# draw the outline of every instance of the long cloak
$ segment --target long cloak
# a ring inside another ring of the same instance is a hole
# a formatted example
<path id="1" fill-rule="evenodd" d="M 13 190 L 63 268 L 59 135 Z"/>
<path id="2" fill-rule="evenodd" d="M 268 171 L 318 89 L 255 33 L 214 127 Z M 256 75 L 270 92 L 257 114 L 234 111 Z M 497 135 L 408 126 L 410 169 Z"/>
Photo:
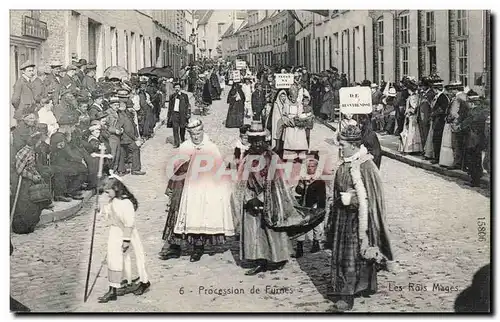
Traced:
<path id="1" fill-rule="evenodd" d="M 242 127 L 244 123 L 245 103 L 245 96 L 240 86 L 238 89 L 232 88 L 228 95 L 227 102 L 229 106 L 225 123 L 225 128 L 238 128 Z M 239 96 L 239 100 L 236 100 L 237 93 Z"/>
<path id="2" fill-rule="evenodd" d="M 241 236 L 240 241 L 241 245 L 241 259 L 253 260 L 260 259 L 265 259 L 272 262 L 288 261 L 290 254 L 289 238 L 295 238 L 306 233 L 311 230 L 324 220 L 325 214 L 325 209 L 313 209 L 300 206 L 292 195 L 289 185 L 285 181 L 282 169 L 275 171 L 273 179 L 269 180 L 268 175 L 272 165 L 271 159 L 278 160 L 277 154 L 268 150 L 262 155 L 266 161 L 266 167 L 258 173 L 250 172 L 245 179 L 245 170 L 254 159 L 255 155 L 247 155 L 241 163 L 238 171 L 240 180 L 238 188 L 243 194 L 241 202 L 233 208 L 237 217 L 234 221 L 240 226 Z M 258 197 L 263 203 L 263 210 L 261 214 L 257 215 L 250 213 L 245 206 L 248 201 Z"/>
<path id="3" fill-rule="evenodd" d="M 367 217 L 367 226 L 368 242 L 370 247 L 377 247 L 381 254 L 388 260 L 393 260 L 393 254 L 391 248 L 388 231 L 386 227 L 385 218 L 386 210 L 382 182 L 378 171 L 370 156 L 366 155 L 358 160 L 341 164 L 335 176 L 333 201 L 333 212 L 330 218 L 331 235 L 333 245 L 332 254 L 331 294 L 336 295 L 354 295 L 367 290 L 372 293 L 377 292 L 377 271 L 380 267 L 377 263 L 362 258 L 360 251 L 360 237 L 358 232 L 359 220 L 357 196 L 352 198 L 351 205 L 345 207 L 341 201 L 340 192 L 344 192 L 354 188 L 353 179 L 349 170 L 354 162 L 360 162 L 359 168 L 362 182 L 365 188 L 368 202 Z"/>

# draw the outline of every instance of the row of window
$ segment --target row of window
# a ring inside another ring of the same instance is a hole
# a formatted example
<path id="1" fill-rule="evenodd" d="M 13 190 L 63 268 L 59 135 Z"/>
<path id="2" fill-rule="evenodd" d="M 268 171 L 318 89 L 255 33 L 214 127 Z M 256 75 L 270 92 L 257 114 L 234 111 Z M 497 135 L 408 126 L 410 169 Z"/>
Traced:
<path id="1" fill-rule="evenodd" d="M 406 76 L 410 74 L 409 67 L 409 48 L 404 45 L 410 44 L 410 28 L 409 13 L 399 16 L 398 22 L 400 30 L 399 31 L 400 50 L 400 68 L 402 76 Z M 457 73 L 458 77 L 462 83 L 467 85 L 468 65 L 468 60 L 467 39 L 460 39 L 456 41 L 457 47 Z M 378 53 L 379 59 L 379 74 L 380 80 L 384 80 L 384 53 L 383 49 L 384 45 L 384 20 L 381 18 L 377 20 L 376 26 L 377 32 L 376 39 L 379 49 Z M 431 43 L 436 41 L 435 18 L 434 11 L 427 11 L 425 14 L 425 42 Z M 463 37 L 467 36 L 468 27 L 467 20 L 467 10 L 456 10 L 456 31 L 455 35 L 458 37 Z M 436 47 L 432 46 L 427 46 L 426 59 L 427 64 L 426 68 L 429 73 L 436 70 Z"/>
<path id="2" fill-rule="evenodd" d="M 427 11 L 425 14 L 425 42 L 433 42 L 436 40 L 435 19 L 435 11 Z M 400 44 L 410 44 L 410 25 L 409 14 L 399 15 L 398 23 L 400 28 L 399 33 Z M 467 10 L 456 10 L 456 34 L 458 37 L 467 36 L 468 25 L 467 24 Z M 382 17 L 377 20 L 377 38 L 378 46 L 383 47 L 384 45 L 384 21 Z"/>

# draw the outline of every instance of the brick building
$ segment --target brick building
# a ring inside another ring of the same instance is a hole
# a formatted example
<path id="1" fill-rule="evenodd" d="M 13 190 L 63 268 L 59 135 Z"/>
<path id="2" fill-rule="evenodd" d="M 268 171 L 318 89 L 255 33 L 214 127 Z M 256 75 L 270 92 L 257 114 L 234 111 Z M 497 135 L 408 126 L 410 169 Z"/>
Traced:
<path id="1" fill-rule="evenodd" d="M 226 33 L 222 38 L 222 43 L 232 50 L 224 52 L 224 58 L 231 59 L 235 57 L 246 61 L 250 67 L 259 68 L 260 66 L 276 64 L 288 64 L 293 61 L 295 49 L 293 45 L 295 37 L 295 28 L 293 20 L 287 10 L 248 10 L 248 18 L 239 29 L 231 33 Z M 235 40 L 237 43 L 237 53 L 233 50 Z"/>
<path id="2" fill-rule="evenodd" d="M 115 65 L 123 66 L 131 72 L 135 72 L 142 67 L 172 65 L 176 71 L 186 60 L 186 48 L 187 43 L 184 37 L 167 28 L 167 14 L 161 11 L 149 10 L 10 10 L 10 53 L 11 85 L 19 76 L 19 66 L 26 60 L 30 59 L 40 66 L 47 65 L 50 61 L 57 60 L 66 65 L 70 64 L 72 55 L 92 61 L 97 63 L 97 77 L 101 76 L 107 67 Z"/>
<path id="3" fill-rule="evenodd" d="M 375 82 L 400 80 L 404 75 L 420 78 L 436 71 L 445 83 L 458 80 L 481 94 L 489 93 L 491 64 L 490 55 L 490 11 L 470 10 L 333 10 L 328 17 L 300 10 L 296 13 L 301 23 L 295 22 L 297 30 L 295 43 L 297 55 L 294 62 L 299 65 L 305 65 L 315 73 L 336 66 L 340 71 L 347 74 L 349 82 L 360 82 L 366 78 Z"/>

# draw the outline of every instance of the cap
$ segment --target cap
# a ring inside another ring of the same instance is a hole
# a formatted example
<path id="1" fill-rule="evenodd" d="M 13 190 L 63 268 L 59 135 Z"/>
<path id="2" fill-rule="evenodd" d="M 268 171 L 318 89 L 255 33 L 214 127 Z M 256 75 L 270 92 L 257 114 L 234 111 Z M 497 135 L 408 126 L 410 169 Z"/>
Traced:
<path id="1" fill-rule="evenodd" d="M 29 67 L 35 67 L 36 65 L 30 61 L 29 60 L 25 62 L 20 66 L 20 70 L 23 70 Z"/>
<path id="2" fill-rule="evenodd" d="M 69 65 L 66 67 L 66 71 L 72 70 L 76 70 L 78 69 L 77 66 L 73 65 Z"/>
<path id="3" fill-rule="evenodd" d="M 87 65 L 87 61 L 85 59 L 81 59 L 76 63 L 74 64 L 79 67 Z"/>
<path id="4" fill-rule="evenodd" d="M 98 90 L 94 90 L 91 94 L 91 95 L 93 99 L 99 98 L 104 96 L 104 93 L 102 91 Z"/>
<path id="5" fill-rule="evenodd" d="M 120 99 L 118 97 L 114 96 L 112 96 L 109 101 L 110 104 L 117 103 L 121 102 L 120 101 Z"/>

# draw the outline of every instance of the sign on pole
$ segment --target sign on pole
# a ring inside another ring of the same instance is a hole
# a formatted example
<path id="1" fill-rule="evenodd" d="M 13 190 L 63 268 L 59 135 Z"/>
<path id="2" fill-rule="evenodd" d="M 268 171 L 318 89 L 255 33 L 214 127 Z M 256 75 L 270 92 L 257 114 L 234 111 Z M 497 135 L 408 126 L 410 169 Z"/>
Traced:
<path id="1" fill-rule="evenodd" d="M 236 69 L 238 70 L 242 69 L 246 69 L 246 62 L 241 60 L 237 60 L 236 63 Z"/>
<path id="2" fill-rule="evenodd" d="M 344 87 L 339 90 L 340 106 L 340 112 L 344 114 L 367 114 L 372 113 L 372 95 L 370 87 Z"/>
<path id="3" fill-rule="evenodd" d="M 241 82 L 241 74 L 239 70 L 233 70 L 232 73 L 232 79 L 234 83 L 239 82 Z"/>
<path id="4" fill-rule="evenodd" d="M 275 74 L 275 85 L 277 89 L 286 89 L 292 87 L 290 86 L 294 84 L 294 74 Z"/>

